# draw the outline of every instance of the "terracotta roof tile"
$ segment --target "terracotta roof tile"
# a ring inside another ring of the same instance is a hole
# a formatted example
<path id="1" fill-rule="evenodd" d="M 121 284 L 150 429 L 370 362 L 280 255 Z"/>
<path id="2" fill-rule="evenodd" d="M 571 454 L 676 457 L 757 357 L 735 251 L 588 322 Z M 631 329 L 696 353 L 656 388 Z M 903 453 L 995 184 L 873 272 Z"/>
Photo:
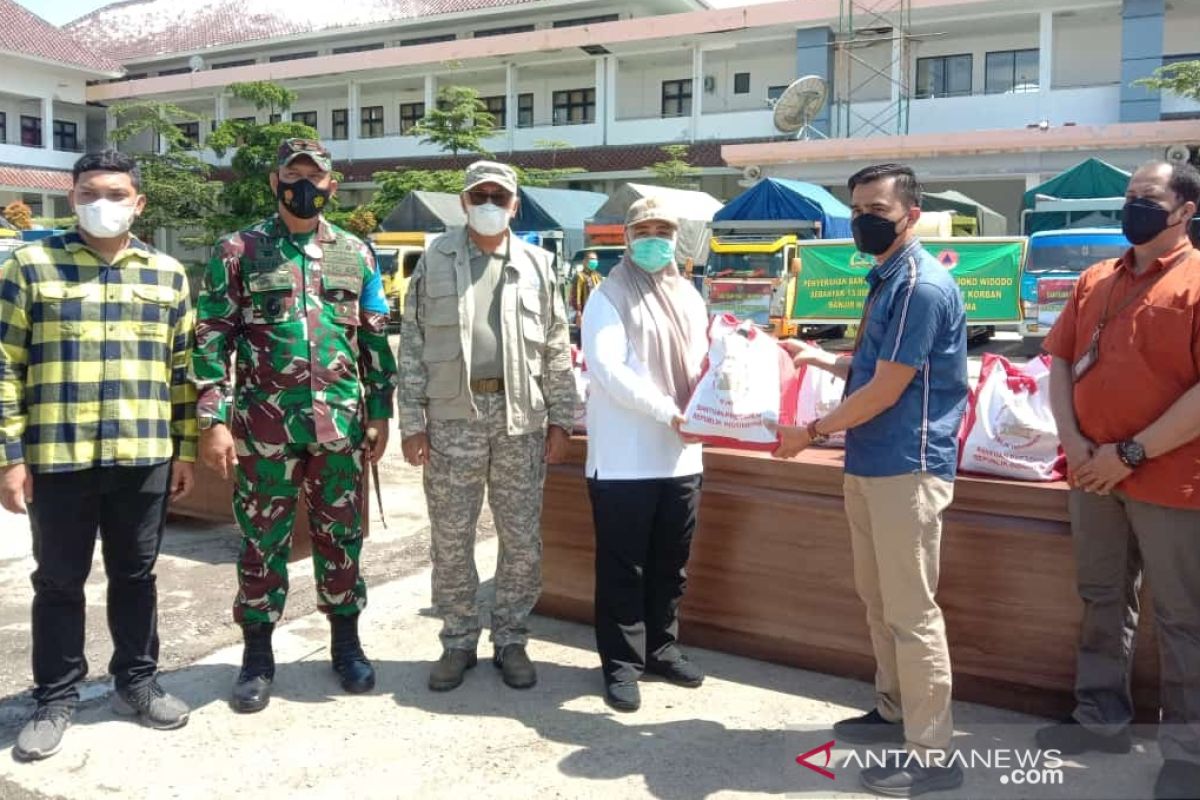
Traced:
<path id="1" fill-rule="evenodd" d="M 531 4 L 535 0 L 339 0 L 332 2 L 285 0 L 124 0 L 101 8 L 68 24 L 64 29 L 86 44 L 101 47 L 114 58 L 124 63 L 161 54 L 183 53 L 341 28 L 355 28 L 485 9 Z"/>
<path id="2" fill-rule="evenodd" d="M 98 73 L 122 73 L 122 67 L 111 59 L 92 52 L 67 34 L 11 0 L 0 0 L 0 49 L 64 64 Z"/>
<path id="3" fill-rule="evenodd" d="M 66 191 L 72 188 L 73 184 L 71 172 L 20 167 L 8 165 L 0 165 L 0 186 L 9 189 L 23 189 L 43 191 Z"/>

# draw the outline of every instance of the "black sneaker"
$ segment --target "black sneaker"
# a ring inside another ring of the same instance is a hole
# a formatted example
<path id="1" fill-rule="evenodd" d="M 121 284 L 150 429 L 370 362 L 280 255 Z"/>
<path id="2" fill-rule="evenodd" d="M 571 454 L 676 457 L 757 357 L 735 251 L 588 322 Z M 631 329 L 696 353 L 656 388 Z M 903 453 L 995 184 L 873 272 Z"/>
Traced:
<path id="1" fill-rule="evenodd" d="M 615 710 L 622 712 L 633 712 L 639 710 L 641 701 L 640 690 L 636 681 L 620 681 L 605 684 L 605 702 Z"/>
<path id="2" fill-rule="evenodd" d="M 60 704 L 39 704 L 32 716 L 20 731 L 13 751 L 14 757 L 22 761 L 31 761 L 45 759 L 57 753 L 60 749 L 63 735 L 70 722 L 73 711 L 71 706 Z"/>
<path id="3" fill-rule="evenodd" d="M 964 780 L 964 774 L 960 765 L 956 764 L 949 767 L 925 766 L 916 763 L 916 759 L 897 758 L 896 763 L 887 766 L 864 769 L 860 775 L 860 783 L 867 789 L 876 794 L 889 797 L 915 797 L 929 792 L 954 790 L 961 786 Z"/>
<path id="4" fill-rule="evenodd" d="M 705 676 L 702 670 L 685 656 L 681 655 L 679 657 L 670 661 L 662 661 L 648 660 L 644 671 L 664 678 L 673 684 L 689 688 L 699 687 L 703 683 Z"/>
<path id="5" fill-rule="evenodd" d="M 1065 755 L 1076 755 L 1092 751 L 1116 754 L 1128 754 L 1132 747 L 1132 735 L 1127 727 L 1118 733 L 1110 735 L 1101 734 L 1086 728 L 1071 716 L 1062 722 L 1039 729 L 1034 736 L 1038 746 L 1044 750 L 1054 749 Z"/>
<path id="6" fill-rule="evenodd" d="M 1171 759 L 1165 761 L 1160 771 L 1154 787 L 1154 800 L 1197 800 L 1200 796 L 1200 764 L 1192 762 Z"/>
<path id="7" fill-rule="evenodd" d="M 190 710 L 182 700 L 165 692 L 158 683 L 157 679 L 152 679 L 140 686 L 117 689 L 113 694 L 111 704 L 113 712 L 121 716 L 136 717 L 144 726 L 160 730 L 172 730 L 181 728 L 187 724 Z"/>
<path id="8" fill-rule="evenodd" d="M 863 715 L 834 723 L 833 730 L 836 739 L 853 744 L 873 744 L 890 743 L 901 744 L 905 743 L 904 727 L 901 722 L 891 722 L 882 717 L 876 708 Z"/>

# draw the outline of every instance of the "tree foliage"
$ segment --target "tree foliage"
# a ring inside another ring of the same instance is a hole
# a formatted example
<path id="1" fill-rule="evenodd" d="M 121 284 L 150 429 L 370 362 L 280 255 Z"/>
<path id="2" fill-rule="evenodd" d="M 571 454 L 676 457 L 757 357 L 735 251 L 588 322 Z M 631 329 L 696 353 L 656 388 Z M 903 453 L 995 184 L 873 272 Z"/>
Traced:
<path id="1" fill-rule="evenodd" d="M 31 228 L 32 224 L 32 212 L 29 206 L 19 200 L 14 200 L 5 206 L 2 213 L 4 219 L 8 225 L 17 230 L 27 230 Z"/>
<path id="2" fill-rule="evenodd" d="M 138 163 L 141 175 L 141 192 L 147 196 L 145 211 L 134 221 L 133 233 L 143 240 L 152 241 L 156 230 L 202 229 L 205 233 L 200 238 L 209 238 L 218 208 L 220 184 L 211 180 L 211 168 L 190 148 L 192 144 L 176 123 L 202 121 L 200 116 L 173 104 L 150 101 L 135 101 L 115 105 L 112 110 L 118 125 L 109 135 L 110 141 L 119 146 L 146 135 L 150 135 L 150 150 L 130 154 Z"/>
<path id="3" fill-rule="evenodd" d="M 695 186 L 694 179 L 699 173 L 698 169 L 690 164 L 688 159 L 690 149 L 689 145 L 684 144 L 664 145 L 660 148 L 666 156 L 664 160 L 650 165 L 649 168 L 658 182 L 665 186 L 673 188 L 691 188 Z"/>
<path id="4" fill-rule="evenodd" d="M 1156 69 L 1152 77 L 1138 80 L 1134 84 L 1153 90 L 1169 92 L 1194 101 L 1200 102 L 1200 60 L 1194 60 L 1171 64 Z"/>
<path id="5" fill-rule="evenodd" d="M 458 194 L 463 191 L 465 184 L 465 175 L 463 170 L 399 170 L 381 171 L 373 174 L 372 180 L 378 187 L 371 201 L 362 207 L 374 214 L 379 221 L 384 220 L 399 203 L 412 191 L 425 191 Z"/>
<path id="6" fill-rule="evenodd" d="M 474 88 L 461 86 L 445 86 L 440 89 L 435 107 L 427 110 L 425 117 L 412 128 L 412 133 L 420 137 L 421 143 L 434 144 L 444 151 L 456 156 L 460 153 L 476 153 L 490 156 L 484 142 L 496 133 L 496 121 Z"/>

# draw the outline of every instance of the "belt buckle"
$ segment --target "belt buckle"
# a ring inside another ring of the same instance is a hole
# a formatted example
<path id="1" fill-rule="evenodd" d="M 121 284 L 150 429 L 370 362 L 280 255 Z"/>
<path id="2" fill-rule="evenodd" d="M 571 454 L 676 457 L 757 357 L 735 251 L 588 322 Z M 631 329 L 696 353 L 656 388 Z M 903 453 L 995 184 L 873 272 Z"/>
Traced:
<path id="1" fill-rule="evenodd" d="M 501 379 L 481 379 L 473 382 L 475 391 L 482 393 L 487 393 L 492 394 L 499 393 L 502 389 L 503 384 Z"/>

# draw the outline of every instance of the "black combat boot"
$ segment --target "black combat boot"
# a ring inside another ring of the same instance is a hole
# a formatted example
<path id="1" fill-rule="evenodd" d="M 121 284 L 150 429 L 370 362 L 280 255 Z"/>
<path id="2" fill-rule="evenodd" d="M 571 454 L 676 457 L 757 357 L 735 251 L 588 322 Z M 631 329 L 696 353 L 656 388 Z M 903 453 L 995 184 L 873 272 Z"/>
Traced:
<path id="1" fill-rule="evenodd" d="M 375 674 L 372 666 L 362 650 L 357 629 L 359 614 L 350 615 L 330 615 L 332 637 L 331 650 L 333 668 L 338 674 L 342 688 L 349 693 L 356 694 L 371 691 L 375 685 Z"/>
<path id="2" fill-rule="evenodd" d="M 275 668 L 271 640 L 274 627 L 274 623 L 252 623 L 243 625 L 244 643 L 243 665 L 232 693 L 232 705 L 234 710 L 240 713 L 253 713 L 263 710 L 269 703 Z"/>

